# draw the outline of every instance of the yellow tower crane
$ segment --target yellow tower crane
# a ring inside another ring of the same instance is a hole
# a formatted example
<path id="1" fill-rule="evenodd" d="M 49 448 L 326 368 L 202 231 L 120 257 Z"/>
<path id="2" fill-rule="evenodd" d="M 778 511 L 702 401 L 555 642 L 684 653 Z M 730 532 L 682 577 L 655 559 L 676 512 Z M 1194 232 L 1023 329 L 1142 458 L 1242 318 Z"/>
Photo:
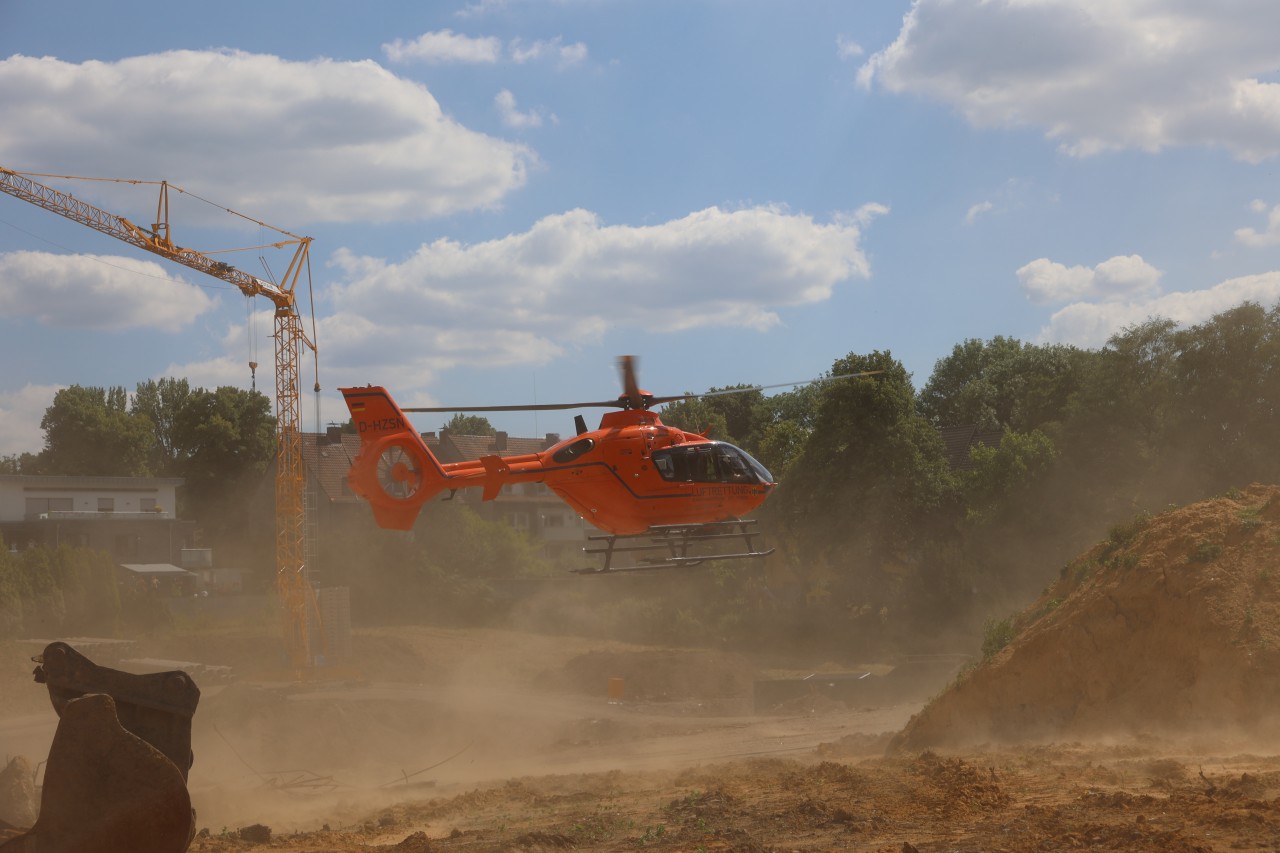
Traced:
<path id="1" fill-rule="evenodd" d="M 160 181 L 156 220 L 148 231 L 125 219 L 35 181 L 25 175 L 0 166 L 0 191 L 38 206 L 154 254 L 230 283 L 248 296 L 264 296 L 275 305 L 275 342 L 277 443 L 275 491 L 276 588 L 283 608 L 286 650 L 293 670 L 299 674 L 312 668 L 309 617 L 313 609 L 310 586 L 304 572 L 305 511 L 303 502 L 304 480 L 300 418 L 300 364 L 305 347 L 315 352 L 315 343 L 304 333 L 294 291 L 303 269 L 308 267 L 311 238 L 294 235 L 252 219 L 256 224 L 271 228 L 289 239 L 271 244 L 278 248 L 298 246 L 279 285 L 258 278 L 196 250 L 174 245 L 169 224 L 169 183 Z M 129 180 L 131 184 L 154 183 Z"/>

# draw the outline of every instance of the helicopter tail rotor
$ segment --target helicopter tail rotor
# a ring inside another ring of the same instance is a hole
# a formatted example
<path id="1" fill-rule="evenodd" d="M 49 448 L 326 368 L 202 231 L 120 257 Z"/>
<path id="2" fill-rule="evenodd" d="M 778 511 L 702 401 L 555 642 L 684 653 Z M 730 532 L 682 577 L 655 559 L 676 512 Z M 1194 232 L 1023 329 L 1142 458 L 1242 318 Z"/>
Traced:
<path id="1" fill-rule="evenodd" d="M 348 479 L 352 491 L 368 501 L 380 527 L 404 530 L 411 529 L 424 503 L 449 486 L 448 479 L 439 463 L 383 387 L 370 386 L 362 388 L 340 388 L 361 439 L 361 448 L 354 461 Z"/>

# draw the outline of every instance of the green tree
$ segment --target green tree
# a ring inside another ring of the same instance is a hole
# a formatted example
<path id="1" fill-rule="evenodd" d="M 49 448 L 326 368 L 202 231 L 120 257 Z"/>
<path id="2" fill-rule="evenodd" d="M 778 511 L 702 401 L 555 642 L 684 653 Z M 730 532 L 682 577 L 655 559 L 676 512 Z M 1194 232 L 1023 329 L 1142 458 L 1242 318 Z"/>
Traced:
<path id="1" fill-rule="evenodd" d="M 21 635 L 23 628 L 24 600 L 30 596 L 29 583 L 19 564 L 17 557 L 6 548 L 2 537 L 0 537 L 0 637 Z"/>
<path id="2" fill-rule="evenodd" d="M 1052 467 L 1058 452 L 1050 438 L 1038 429 L 1027 433 L 1005 432 L 998 447 L 977 446 L 970 452 L 974 467 L 961 476 L 969 521 L 973 523 L 990 523 L 999 518 L 1014 515 L 1019 522 L 1033 521 L 1039 513 L 1037 490 Z"/>
<path id="3" fill-rule="evenodd" d="M 1172 386 L 1173 396 L 1167 441 L 1171 457 L 1178 459 L 1195 472 L 1197 489 L 1212 493 L 1254 481 L 1275 482 L 1280 476 L 1280 433 L 1275 420 L 1280 407 L 1280 304 L 1269 311 L 1254 303 L 1248 303 L 1218 314 L 1206 322 L 1175 333 L 1177 381 Z"/>
<path id="4" fill-rule="evenodd" d="M 43 473 L 40 457 L 32 453 L 24 452 L 23 453 L 0 456 L 0 474 L 39 474 Z"/>
<path id="5" fill-rule="evenodd" d="M 782 481 L 791 469 L 796 459 L 802 453 L 811 431 L 795 421 L 787 420 L 779 420 L 764 427 L 763 434 L 753 441 L 751 450 L 777 481 Z"/>
<path id="6" fill-rule="evenodd" d="M 1080 508 L 1084 513 L 1069 526 L 1087 525 L 1086 518 L 1128 517 L 1164 492 L 1164 485 L 1150 483 L 1147 476 L 1162 457 L 1178 381 L 1176 322 L 1158 318 L 1126 328 L 1112 337 L 1089 363 L 1081 384 L 1070 405 L 1066 425 L 1057 443 L 1062 453 L 1062 464 L 1054 485 L 1063 500 Z"/>
<path id="7" fill-rule="evenodd" d="M 939 426 L 975 424 L 986 430 L 1004 429 L 1026 432 L 1062 418 L 1074 393 L 1080 386 L 1090 355 L 1074 347 L 1062 345 L 1032 345 L 1010 338 L 997 336 L 986 342 L 970 338 L 954 347 L 951 354 L 937 362 L 930 378 L 919 394 L 920 412 Z"/>
<path id="8" fill-rule="evenodd" d="M 719 388 L 713 387 L 701 398 L 714 410 L 720 412 L 723 416 L 729 442 L 744 446 L 756 428 L 756 419 L 765 398 L 763 392 L 752 385 L 738 384 Z"/>
<path id="9" fill-rule="evenodd" d="M 153 426 L 145 416 L 128 412 L 128 397 L 123 387 L 100 388 L 74 385 L 58 391 L 40 422 L 45 434 L 45 443 L 41 463 L 44 473 L 60 475 L 120 476 L 147 476 L 151 473 L 148 464 L 154 444 Z"/>
<path id="10" fill-rule="evenodd" d="M 704 399 L 696 398 L 668 403 L 661 409 L 660 416 L 663 423 L 686 431 L 706 435 L 710 438 L 718 440 L 730 440 L 730 435 L 724 414 Z"/>
<path id="11" fill-rule="evenodd" d="M 744 440 L 743 447 L 754 455 L 781 481 L 801 452 L 811 433 L 823 391 L 828 385 L 824 379 L 760 399 L 754 406 L 752 431 Z"/>
<path id="12" fill-rule="evenodd" d="M 223 385 L 214 391 L 195 389 L 175 417 L 171 430 L 177 475 L 185 479 L 182 495 L 182 514 L 199 521 L 226 557 L 248 564 L 269 555 L 274 519 L 269 498 L 262 498 L 268 487 L 266 474 L 276 454 L 275 422 L 270 412 L 270 401 L 259 393 Z"/>
<path id="13" fill-rule="evenodd" d="M 66 609 L 57 571 L 50 550 L 46 548 L 28 548 L 18 554 L 16 561 L 19 570 L 25 577 L 27 595 L 24 602 L 22 617 L 22 629 L 30 635 L 41 636 L 53 636 L 60 632 L 66 615 Z"/>
<path id="14" fill-rule="evenodd" d="M 442 430 L 447 430 L 455 434 L 460 435 L 492 436 L 497 432 L 486 417 L 458 412 L 454 414 L 449 421 L 442 425 Z"/>
<path id="15" fill-rule="evenodd" d="M 798 459 L 766 510 L 784 528 L 791 557 L 801 566 L 828 566 L 836 578 L 828 584 L 831 597 L 842 607 L 861 607 L 871 614 L 901 605 L 912 574 L 923 570 L 914 556 L 931 532 L 930 519 L 954 493 L 955 483 L 945 459 L 942 442 L 935 428 L 915 412 L 915 395 L 906 369 L 886 351 L 863 356 L 852 354 L 834 364 L 833 375 L 879 370 L 881 375 L 831 383 L 823 390 L 813 429 Z"/>
<path id="16" fill-rule="evenodd" d="M 191 402 L 192 392 L 186 379 L 163 378 L 159 380 L 149 380 L 138 383 L 130 409 L 133 414 L 145 416 L 152 423 L 154 439 L 153 451 L 149 467 L 156 476 L 172 476 L 178 470 L 179 452 L 175 439 L 176 426 L 182 416 L 183 409 Z"/>

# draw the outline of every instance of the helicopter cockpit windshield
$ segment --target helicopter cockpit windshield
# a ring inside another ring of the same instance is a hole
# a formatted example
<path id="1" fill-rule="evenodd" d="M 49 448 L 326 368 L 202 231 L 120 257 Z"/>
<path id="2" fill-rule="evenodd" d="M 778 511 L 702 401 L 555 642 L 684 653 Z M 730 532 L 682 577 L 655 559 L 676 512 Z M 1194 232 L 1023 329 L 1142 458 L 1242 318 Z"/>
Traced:
<path id="1" fill-rule="evenodd" d="M 668 447 L 653 451 L 651 460 L 663 480 L 682 482 L 727 483 L 762 483 L 771 484 L 775 481 L 767 469 L 743 450 L 724 442 L 709 442 Z"/>

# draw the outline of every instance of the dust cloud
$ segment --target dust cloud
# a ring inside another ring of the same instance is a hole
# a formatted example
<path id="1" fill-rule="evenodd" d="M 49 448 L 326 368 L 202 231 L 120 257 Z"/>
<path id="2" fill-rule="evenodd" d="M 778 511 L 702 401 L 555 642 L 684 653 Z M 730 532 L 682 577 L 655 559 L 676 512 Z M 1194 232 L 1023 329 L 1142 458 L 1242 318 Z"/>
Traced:
<path id="1" fill-rule="evenodd" d="M 356 851 L 619 849 L 1037 849 L 1059 841 L 1104 849 L 1199 851 L 1256 845 L 1280 836 L 1280 729 L 1271 712 L 1280 696 L 1280 487 L 1255 486 L 1119 527 L 1073 562 L 1013 623 L 1009 645 L 953 680 L 954 668 L 891 692 L 895 663 L 732 652 L 672 642 L 647 644 L 608 638 L 626 613 L 600 606 L 612 591 L 590 580 L 548 581 L 519 601 L 504 628 L 406 624 L 358 628 L 346 677 L 296 685 L 259 678 L 278 648 L 276 628 L 263 622 L 174 631 L 137 641 L 115 655 L 193 661 L 227 668 L 230 678 L 205 680 L 193 730 L 194 763 L 189 785 L 203 835 L 192 844 L 197 853 L 242 849 L 236 829 L 259 823 L 272 828 L 274 849 Z M 31 683 L 27 644 L 0 643 L 0 751 L 34 748 L 55 720 L 42 688 Z M 758 692 L 766 681 L 802 688 L 787 699 L 762 705 Z"/>

